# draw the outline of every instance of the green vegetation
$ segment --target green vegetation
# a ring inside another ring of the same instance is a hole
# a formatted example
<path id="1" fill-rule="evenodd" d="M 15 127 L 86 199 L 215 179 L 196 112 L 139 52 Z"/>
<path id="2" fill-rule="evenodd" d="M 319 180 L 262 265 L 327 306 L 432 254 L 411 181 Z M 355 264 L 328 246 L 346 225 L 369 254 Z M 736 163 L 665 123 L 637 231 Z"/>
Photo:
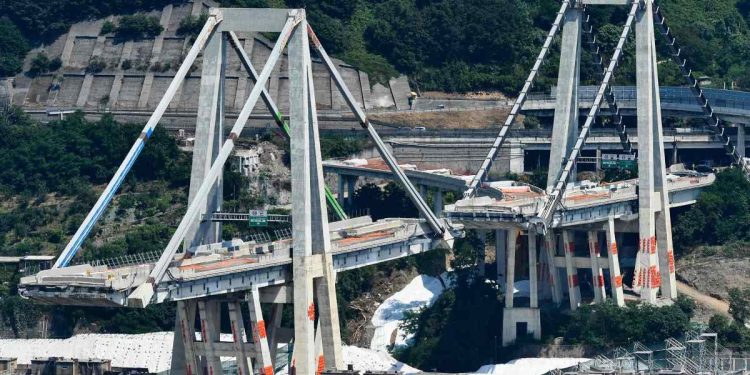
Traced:
<path id="1" fill-rule="evenodd" d="M 678 215 L 674 229 L 675 249 L 679 251 L 684 251 L 700 245 L 723 245 L 739 241 L 750 241 L 750 183 L 744 177 L 741 171 L 735 168 L 717 174 L 716 182 L 711 186 L 704 189 L 696 204 L 691 207 L 687 212 Z"/>
<path id="2" fill-rule="evenodd" d="M 35 44 L 41 42 L 51 42 L 60 35 L 66 32 L 73 23 L 81 21 L 103 18 L 110 15 L 125 14 L 154 9 L 160 9 L 169 4 L 178 4 L 184 1 L 166 0 L 113 0 L 109 1 L 89 0 L 40 0 L 36 1 L 16 0 L 6 0 L 0 3 L 0 12 L 14 23 L 28 41 Z"/>
<path id="3" fill-rule="evenodd" d="M 28 44 L 14 23 L 6 18 L 0 18 L 0 77 L 11 76 L 16 74 L 21 71 L 24 58 L 29 48 Z"/>
<path id="4" fill-rule="evenodd" d="M 38 53 L 31 61 L 31 65 L 28 72 L 28 76 L 34 77 L 47 72 L 59 70 L 62 65 L 62 60 L 58 57 L 51 60 L 43 53 Z"/>
<path id="5" fill-rule="evenodd" d="M 348 137 L 340 137 L 320 136 L 320 145 L 323 159 L 340 158 L 347 158 L 361 152 L 369 145 L 371 144 L 368 138 Z"/>
<path id="6" fill-rule="evenodd" d="M 454 248 L 454 259 L 452 263 L 455 287 L 442 294 L 432 307 L 407 315 L 402 327 L 408 332 L 415 334 L 413 346 L 395 351 L 396 358 L 418 368 L 442 371 L 472 371 L 493 360 L 498 337 L 501 331 L 501 323 L 502 305 L 497 290 L 476 276 L 477 268 L 473 266 L 477 260 L 478 239 L 472 235 L 464 239 L 457 239 Z"/>
<path id="7" fill-rule="evenodd" d="M 721 315 L 714 315 L 709 322 L 709 327 L 718 334 L 720 341 L 723 345 L 736 351 L 740 351 L 747 352 L 750 348 L 750 330 L 746 325 L 750 320 L 750 289 L 743 289 L 733 288 L 729 290 L 729 300 L 730 308 L 729 312 L 733 320 Z"/>
<path id="8" fill-rule="evenodd" d="M 155 37 L 163 31 L 159 18 L 154 16 L 148 16 L 144 14 L 135 14 L 133 15 L 126 15 L 121 17 L 117 26 L 114 31 L 117 39 L 122 41 L 133 40 L 138 40 Z"/>
<path id="9" fill-rule="evenodd" d="M 200 33 L 201 30 L 206 22 L 208 18 L 206 14 L 201 15 L 196 17 L 191 15 L 181 20 L 177 32 L 178 35 L 186 35 L 195 36 Z"/>
<path id="10" fill-rule="evenodd" d="M 245 7 L 304 7 L 314 28 L 330 53 L 368 72 L 372 82 L 384 82 L 402 72 L 409 75 L 414 86 L 423 90 L 467 91 L 490 90 L 513 94 L 519 89 L 528 72 L 559 6 L 557 0 L 435 0 L 221 0 L 222 6 Z M 661 5 L 689 60 L 699 76 L 709 76 L 716 85 L 734 81 L 739 88 L 750 88 L 750 68 L 746 62 L 750 56 L 750 0 L 661 0 Z M 181 1 L 160 0 L 112 1 L 101 2 L 90 0 L 38 1 L 11 0 L 0 3 L 0 13 L 9 18 L 0 22 L 0 75 L 11 75 L 20 71 L 22 58 L 27 50 L 25 38 L 32 43 L 49 42 L 66 31 L 73 22 L 160 8 L 167 4 Z M 589 7 L 605 57 L 609 55 L 619 36 L 626 12 L 622 7 Z M 148 37 L 160 32 L 158 19 L 142 15 L 124 16 L 116 27 L 113 23 L 104 23 L 102 34 L 114 33 L 124 39 Z M 556 76 L 557 52 L 553 51 L 536 86 L 537 91 L 549 87 Z M 666 62 L 660 65 L 662 84 L 683 84 L 676 65 Z M 624 56 L 617 78 L 619 83 L 628 82 L 634 75 L 632 51 Z M 202 25 L 201 18 L 190 17 L 181 23 L 179 32 L 183 35 L 195 35 Z M 592 64 L 585 64 L 582 72 L 584 81 L 593 83 L 597 78 Z M 661 40 L 659 49 L 667 51 Z M 627 46 L 632 49 L 632 39 Z"/>
<path id="11" fill-rule="evenodd" d="M 566 343 L 587 345 L 599 349 L 609 348 L 631 344 L 634 340 L 646 343 L 660 342 L 670 337 L 680 337 L 688 330 L 691 317 L 695 308 L 695 303 L 686 297 L 680 296 L 674 305 L 659 307 L 647 304 L 631 304 L 624 308 L 620 308 L 611 303 L 584 306 L 575 312 L 567 314 L 566 321 L 559 326 L 557 333 L 566 340 Z"/>
<path id="12" fill-rule="evenodd" d="M 118 124 L 109 115 L 96 122 L 85 121 L 82 113 L 71 114 L 65 120 L 42 124 L 29 120 L 18 108 L 11 108 L 0 116 L 0 162 L 5 166 L 0 172 L 0 192 L 30 196 L 54 192 L 66 195 L 82 194 L 90 190 L 90 186 L 107 182 L 140 132 L 142 127 L 135 124 Z M 133 169 L 129 182 L 163 180 L 174 186 L 185 186 L 188 180 L 189 170 L 185 156 L 163 128 L 157 128 Z"/>
<path id="13" fill-rule="evenodd" d="M 6 202 L 0 210 L 0 255 L 54 254 L 60 250 L 79 225 L 97 197 L 101 184 L 107 182 L 142 129 L 136 124 L 119 124 L 107 116 L 96 122 L 85 121 L 81 113 L 70 115 L 64 120 L 41 124 L 31 120 L 17 108 L 3 108 L 0 114 L 0 161 L 8 166 L 0 172 L 0 194 Z M 189 172 L 189 156 L 179 150 L 173 138 L 163 130 L 155 130 L 112 205 L 114 219 L 101 221 L 81 251 L 82 260 L 101 259 L 129 254 L 162 250 L 172 231 L 171 223 L 183 211 Z M 53 337 L 69 336 L 75 328 L 94 323 L 101 332 L 137 333 L 158 330 L 170 330 L 173 326 L 173 305 L 160 305 L 145 310 L 107 309 L 53 308 L 35 305 L 14 295 L 20 276 L 15 269 L 0 269 L 0 323 L 12 329 L 17 336 L 23 336 L 31 330 L 42 313 L 50 316 Z"/>

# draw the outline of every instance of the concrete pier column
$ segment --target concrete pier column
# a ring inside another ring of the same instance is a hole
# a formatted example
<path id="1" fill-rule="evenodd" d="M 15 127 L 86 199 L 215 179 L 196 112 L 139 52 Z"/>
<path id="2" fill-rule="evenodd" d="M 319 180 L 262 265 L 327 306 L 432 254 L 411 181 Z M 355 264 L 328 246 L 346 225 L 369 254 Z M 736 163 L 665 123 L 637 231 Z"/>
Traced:
<path id="1" fill-rule="evenodd" d="M 209 374 L 219 374 L 222 370 L 220 356 L 215 346 L 219 342 L 220 332 L 220 314 L 219 303 L 216 301 L 209 301 L 199 300 L 198 307 L 200 319 L 201 337 L 204 347 L 207 370 Z"/>
<path id="2" fill-rule="evenodd" d="M 496 260 L 497 280 L 497 284 L 501 286 L 505 285 L 506 265 L 507 241 L 508 231 L 503 229 L 495 230 L 495 240 Z"/>
<path id="3" fill-rule="evenodd" d="M 436 216 L 440 217 L 442 215 L 443 207 L 443 190 L 439 188 L 438 188 L 434 191 L 433 204 L 433 212 L 434 212 Z"/>
<path id="4" fill-rule="evenodd" d="M 738 133 L 737 144 L 737 150 L 739 155 L 744 158 L 746 155 L 746 133 L 745 124 L 737 124 Z"/>
<path id="5" fill-rule="evenodd" d="M 594 291 L 594 299 L 596 303 L 600 303 L 606 300 L 606 296 L 605 283 L 602 269 L 599 263 L 600 257 L 600 250 L 597 231 L 588 231 L 588 241 L 590 257 L 591 261 L 592 283 Z"/>
<path id="6" fill-rule="evenodd" d="M 607 224 L 606 237 L 608 253 L 608 259 L 612 297 L 617 305 L 621 307 L 625 305 L 623 292 L 622 279 L 619 262 L 618 247 L 616 239 L 614 219 L 610 217 Z"/>
<path id="7" fill-rule="evenodd" d="M 529 269 L 530 308 L 538 308 L 538 274 L 537 269 L 538 265 L 537 258 L 537 243 L 538 237 L 536 231 L 531 228 L 528 232 L 528 247 Z"/>
<path id="8" fill-rule="evenodd" d="M 240 374 L 251 374 L 252 372 L 251 360 L 247 349 L 246 340 L 246 329 L 242 315 L 241 303 L 238 301 L 230 301 L 228 304 L 228 313 L 230 321 L 232 335 L 238 369 Z"/>
<path id="9" fill-rule="evenodd" d="M 638 13 L 636 21 L 636 69 L 637 91 L 637 112 L 639 192 L 639 224 L 640 246 L 636 260 L 635 271 L 634 290 L 640 293 L 641 299 L 647 303 L 655 303 L 660 285 L 660 274 L 655 231 L 655 213 L 660 210 L 666 192 L 665 169 L 661 128 L 661 118 L 658 75 L 654 34 L 653 7 L 652 1 L 647 1 Z M 669 210 L 663 210 L 668 216 Z"/>
<path id="10" fill-rule="evenodd" d="M 575 249 L 573 239 L 573 232 L 566 230 L 562 230 L 563 246 L 565 254 L 565 258 L 567 277 L 568 292 L 571 311 L 575 311 L 580 305 L 581 301 L 581 297 L 577 272 L 574 262 L 574 255 Z"/>
<path id="11" fill-rule="evenodd" d="M 525 162 L 524 145 L 519 142 L 510 142 L 509 170 L 511 174 L 512 173 L 520 175 L 524 173 L 525 166 Z"/>
<path id="12" fill-rule="evenodd" d="M 176 318 L 174 335 L 173 352 L 171 363 L 171 371 L 182 374 L 196 374 L 203 373 L 198 364 L 196 353 L 195 334 L 195 317 L 197 306 L 196 300 L 177 301 L 176 311 Z"/>
<path id="13" fill-rule="evenodd" d="M 273 366 L 270 352 L 270 348 L 267 335 L 266 324 L 263 318 L 260 301 L 260 294 L 257 287 L 246 294 L 246 299 L 249 310 L 250 323 L 252 327 L 253 335 L 253 341 L 258 354 L 256 357 L 256 372 L 263 374 L 273 373 Z"/>
<path id="14" fill-rule="evenodd" d="M 270 326 L 268 330 L 268 338 L 270 349 L 271 358 L 275 363 L 277 350 L 279 339 L 279 331 L 282 322 L 284 303 L 274 303 L 271 312 L 271 322 Z"/>
<path id="15" fill-rule="evenodd" d="M 516 244 L 520 231 L 514 228 L 507 231 L 507 247 L 506 245 L 507 252 L 506 273 L 505 296 L 505 309 L 513 308 L 515 287 L 514 283 L 515 279 L 515 268 Z"/>
<path id="16" fill-rule="evenodd" d="M 548 170 L 547 191 L 551 190 L 555 183 L 570 150 L 573 146 L 578 135 L 579 117 L 578 90 L 580 79 L 580 67 L 582 39 L 582 25 L 583 17 L 581 8 L 572 8 L 565 14 L 561 43 L 561 50 L 566 52 L 561 54 L 558 74 L 556 102 L 554 117 L 550 155 L 550 161 Z M 574 171 L 571 175 L 571 183 L 575 178 L 576 174 Z"/>
<path id="17" fill-rule="evenodd" d="M 338 202 L 341 207 L 345 207 L 345 192 L 346 178 L 344 175 L 340 174 L 338 176 L 338 186 L 337 192 Z"/>
<path id="18" fill-rule="evenodd" d="M 481 243 L 479 250 L 478 248 L 477 267 L 477 275 L 483 278 L 486 274 L 486 251 L 488 230 L 476 230 L 477 236 Z"/>
<path id="19" fill-rule="evenodd" d="M 563 293 L 558 270 L 555 261 L 557 245 L 557 239 L 554 232 L 550 229 L 546 233 L 544 245 L 548 261 L 548 270 L 550 275 L 550 279 L 552 298 L 553 302 L 558 305 L 562 303 L 562 299 Z"/>
<path id="20" fill-rule="evenodd" d="M 354 197 L 356 190 L 356 185 L 358 181 L 358 176 L 347 176 L 347 190 L 346 205 L 347 209 L 352 210 L 354 206 Z"/>
<path id="21" fill-rule="evenodd" d="M 427 198 L 427 189 L 425 185 L 418 185 L 419 194 L 426 202 Z M 420 212 L 420 218 L 423 218 L 424 220 L 424 214 L 423 216 Z"/>

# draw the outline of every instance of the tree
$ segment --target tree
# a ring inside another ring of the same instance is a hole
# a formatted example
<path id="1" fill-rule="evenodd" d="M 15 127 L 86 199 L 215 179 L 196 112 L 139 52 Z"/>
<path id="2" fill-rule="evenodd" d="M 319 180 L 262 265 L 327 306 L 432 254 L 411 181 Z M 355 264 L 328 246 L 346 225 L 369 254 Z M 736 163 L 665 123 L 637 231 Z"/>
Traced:
<path id="1" fill-rule="evenodd" d="M 750 317 L 750 289 L 746 289 L 742 290 L 738 288 L 732 288 L 728 290 L 729 296 L 729 312 L 735 320 L 742 323 L 746 323 Z"/>
<path id="2" fill-rule="evenodd" d="M 131 15 L 122 16 L 115 31 L 116 38 L 121 41 L 134 40 L 138 40 L 155 37 L 163 31 L 159 18 L 152 16 L 148 16 L 144 14 L 137 14 Z"/>
<path id="3" fill-rule="evenodd" d="M 0 18 L 0 77 L 11 76 L 21 71 L 24 57 L 27 52 L 29 47 L 25 39 L 16 26 L 9 20 L 5 18 Z"/>
<path id="4" fill-rule="evenodd" d="M 736 241 L 742 241 L 750 239 L 750 183 L 745 178 L 741 170 L 734 168 L 718 173 L 714 184 L 704 189 L 697 201 L 688 211 L 677 217 L 674 233 L 676 249 L 691 248 L 698 245 L 718 245 Z"/>

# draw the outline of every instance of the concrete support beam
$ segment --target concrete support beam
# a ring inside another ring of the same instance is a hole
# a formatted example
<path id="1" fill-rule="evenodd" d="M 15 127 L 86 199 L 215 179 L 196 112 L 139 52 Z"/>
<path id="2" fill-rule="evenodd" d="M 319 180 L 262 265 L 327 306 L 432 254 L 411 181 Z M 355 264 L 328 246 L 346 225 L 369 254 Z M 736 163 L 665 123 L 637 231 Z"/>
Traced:
<path id="1" fill-rule="evenodd" d="M 604 302 L 606 298 L 605 282 L 602 269 L 599 262 L 600 254 L 600 250 L 598 238 L 598 232 L 594 231 L 587 231 L 589 250 L 591 261 L 592 283 L 594 291 L 594 302 L 599 303 Z"/>
<path id="2" fill-rule="evenodd" d="M 260 352 L 256 357 L 256 373 L 264 374 L 273 373 L 273 367 L 267 333 L 266 324 L 263 318 L 260 301 L 260 294 L 257 288 L 253 288 L 246 296 L 249 312 L 250 321 L 253 333 L 253 341 L 257 351 Z"/>
<path id="3" fill-rule="evenodd" d="M 528 240 L 529 278 L 530 300 L 530 307 L 534 309 L 538 308 L 538 278 L 537 245 L 538 237 L 536 231 L 531 228 L 528 233 Z"/>
<path id="4" fill-rule="evenodd" d="M 217 157 L 223 141 L 224 105 L 224 93 L 225 44 L 220 33 L 214 33 L 207 43 L 203 53 L 202 76 L 196 125 L 189 195 L 189 203 L 194 200 L 204 180 Z M 201 222 L 199 215 L 190 225 L 185 237 L 184 245 L 186 249 L 204 243 L 212 243 L 220 241 L 221 227 L 219 223 Z M 220 176 L 211 190 L 201 213 L 220 211 L 222 200 L 222 180 Z"/>
<path id="5" fill-rule="evenodd" d="M 200 319 L 201 337 L 203 344 L 206 366 L 208 374 L 218 374 L 222 372 L 220 355 L 216 349 L 216 345 L 220 340 L 220 307 L 218 302 L 213 300 L 199 300 L 198 307 Z"/>
<path id="6" fill-rule="evenodd" d="M 196 300 L 177 301 L 173 349 L 171 365 L 171 371 L 182 374 L 195 375 L 202 373 L 197 360 L 195 342 L 195 317 L 197 306 Z"/>
<path id="7" fill-rule="evenodd" d="M 668 206 L 663 199 L 667 198 L 664 154 L 663 150 L 661 116 L 659 94 L 658 72 L 654 34 L 652 0 L 647 0 L 643 8 L 637 13 L 636 24 L 636 59 L 638 135 L 639 199 L 639 223 L 640 245 L 636 261 L 634 289 L 639 292 L 643 301 L 650 303 L 656 302 L 658 290 L 661 286 L 661 273 L 657 251 L 656 211 Z M 664 209 L 661 216 L 661 225 L 664 230 L 660 237 L 666 237 L 665 232 L 671 232 L 671 224 L 669 220 L 669 209 Z M 664 257 L 671 247 L 664 238 Z"/>
<path id="8" fill-rule="evenodd" d="M 272 361 L 276 361 L 276 354 L 279 341 L 280 337 L 280 331 L 283 313 L 284 304 L 280 303 L 272 304 L 270 325 L 268 328 L 268 339 Z"/>
<path id="9" fill-rule="evenodd" d="M 573 232 L 566 230 L 562 230 L 562 238 L 565 256 L 568 291 L 570 306 L 570 310 L 575 311 L 580 305 L 581 301 L 581 297 L 577 272 L 577 269 L 575 268 L 573 259 L 575 250 L 573 239 Z"/>
<path id="10" fill-rule="evenodd" d="M 292 370 L 299 374 L 314 374 L 318 368 L 318 364 L 325 363 L 326 368 L 341 369 L 343 365 L 339 327 L 338 310 L 335 291 L 335 277 L 331 255 L 331 246 L 324 191 L 324 179 L 319 141 L 312 71 L 306 21 L 302 20 L 294 30 L 289 40 L 288 59 L 290 86 L 291 170 L 292 177 L 293 233 L 294 317 L 295 336 L 294 365 Z M 316 335 L 321 342 L 323 357 L 318 356 L 315 343 Z M 316 315 L 320 328 L 316 334 L 315 327 Z M 353 193 L 353 183 L 349 188 Z M 317 296 L 317 309 L 315 302 Z"/>
<path id="11" fill-rule="evenodd" d="M 231 330 L 236 356 L 235 356 L 239 374 L 252 374 L 252 368 L 250 355 L 246 347 L 247 340 L 246 329 L 242 315 L 241 304 L 237 301 L 230 301 L 228 304 L 228 313 L 230 321 Z"/>
<path id="12" fill-rule="evenodd" d="M 481 244 L 477 250 L 478 254 L 477 261 L 478 259 L 477 268 L 477 275 L 482 278 L 486 276 L 486 251 L 488 230 L 477 230 L 476 233 Z"/>
<path id="13" fill-rule="evenodd" d="M 737 140 L 737 149 L 738 153 L 742 158 L 746 157 L 746 133 L 745 124 L 737 124 L 738 135 Z"/>
<path id="14" fill-rule="evenodd" d="M 440 217 L 442 215 L 443 209 L 443 190 L 439 188 L 438 188 L 434 191 L 433 202 L 433 212 L 434 212 L 436 216 Z"/>
<path id="15" fill-rule="evenodd" d="M 338 202 L 341 207 L 345 207 L 345 192 L 346 178 L 343 174 L 338 174 L 338 185 L 337 194 Z"/>
<path id="16" fill-rule="evenodd" d="M 507 243 L 508 231 L 503 229 L 496 229 L 495 232 L 495 240 L 496 260 L 497 280 L 497 284 L 501 286 L 505 285 L 506 265 L 506 258 L 508 242 Z"/>
<path id="17" fill-rule="evenodd" d="M 616 304 L 621 307 L 625 305 L 622 282 L 622 276 L 620 272 L 618 248 L 616 239 L 614 219 L 610 218 L 607 223 L 606 236 L 608 256 L 609 271 L 612 297 Z"/>
<path id="18" fill-rule="evenodd" d="M 571 8 L 567 12 L 563 21 L 561 48 L 563 52 L 560 58 L 559 71 L 557 85 L 557 100 L 555 109 L 547 186 L 547 192 L 551 191 L 571 149 L 575 143 L 578 135 L 579 116 L 578 93 L 578 88 L 580 80 L 580 71 L 582 24 L 583 19 L 582 10 L 578 8 Z M 570 180 L 575 181 L 575 172 L 573 172 Z"/>
<path id="19" fill-rule="evenodd" d="M 541 327 L 540 310 L 536 308 L 505 308 L 503 311 L 503 322 L 502 345 L 505 347 L 515 343 L 517 336 L 518 324 L 521 323 L 526 325 L 526 334 L 531 334 L 535 340 L 541 339 Z"/>
<path id="20" fill-rule="evenodd" d="M 353 209 L 354 203 L 354 197 L 356 190 L 356 185 L 358 181 L 358 176 L 349 176 L 347 179 L 347 191 L 346 206 L 349 210 Z"/>
<path id="21" fill-rule="evenodd" d="M 507 252 L 506 273 L 505 296 L 505 309 L 513 308 L 515 285 L 514 287 L 515 275 L 516 244 L 521 231 L 514 228 L 507 231 L 507 247 L 506 245 Z"/>
<path id="22" fill-rule="evenodd" d="M 550 275 L 550 283 L 552 298 L 553 302 L 557 305 L 561 304 L 563 293 L 558 271 L 555 265 L 555 261 L 557 245 L 557 239 L 554 231 L 550 229 L 545 236 L 544 246 L 547 257 L 547 261 L 548 271 Z"/>

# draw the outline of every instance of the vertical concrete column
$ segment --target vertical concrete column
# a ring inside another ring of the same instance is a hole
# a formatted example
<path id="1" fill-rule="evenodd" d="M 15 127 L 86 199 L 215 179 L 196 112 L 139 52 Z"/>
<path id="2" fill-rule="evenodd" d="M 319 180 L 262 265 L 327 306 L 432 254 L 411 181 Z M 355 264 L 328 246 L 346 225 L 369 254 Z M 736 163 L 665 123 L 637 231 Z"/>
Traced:
<path id="1" fill-rule="evenodd" d="M 358 176 L 348 176 L 347 179 L 347 206 L 349 210 L 353 209 L 354 203 L 354 197 L 356 190 L 356 185 L 358 180 Z"/>
<path id="2" fill-rule="evenodd" d="M 195 343 L 195 318 L 197 303 L 195 300 L 177 301 L 176 311 L 176 317 L 171 365 L 171 371 L 182 374 L 193 375 L 198 375 L 203 372 L 198 366 Z"/>
<path id="3" fill-rule="evenodd" d="M 189 193 L 189 202 L 193 201 L 218 154 L 223 142 L 223 127 L 224 117 L 223 108 L 224 96 L 223 92 L 225 59 L 225 45 L 220 33 L 215 33 L 209 40 L 203 52 L 202 76 L 196 125 Z M 186 249 L 202 243 L 211 243 L 220 241 L 221 227 L 219 223 L 201 222 L 198 214 L 185 236 L 184 245 Z M 222 199 L 222 184 L 220 176 L 208 196 L 202 214 L 220 210 Z"/>
<path id="4" fill-rule="evenodd" d="M 508 231 L 504 229 L 496 229 L 495 232 L 496 265 L 497 275 L 497 284 L 501 286 L 505 284 L 506 266 L 507 240 L 508 235 Z"/>
<path id="5" fill-rule="evenodd" d="M 476 250 L 478 251 L 477 262 L 478 260 L 477 267 L 477 275 L 480 277 L 485 277 L 486 273 L 486 251 L 488 230 L 476 230 L 477 236 L 481 243 L 480 248 Z"/>
<path id="6" fill-rule="evenodd" d="M 515 287 L 514 283 L 515 277 L 515 267 L 516 245 L 520 232 L 517 228 L 508 229 L 507 236 L 507 255 L 506 274 L 505 297 L 505 309 L 513 308 Z"/>
<path id="7" fill-rule="evenodd" d="M 276 303 L 272 305 L 271 314 L 271 324 L 268 330 L 268 339 L 270 347 L 270 350 L 272 361 L 276 362 L 276 355 L 278 344 L 278 339 L 279 331 L 282 322 L 284 303 Z"/>
<path id="8" fill-rule="evenodd" d="M 338 174 L 338 186 L 337 193 L 338 201 L 340 206 L 343 207 L 345 206 L 345 187 L 346 179 L 344 175 L 340 174 Z"/>
<path id="9" fill-rule="evenodd" d="M 552 189 L 570 150 L 575 143 L 578 133 L 579 119 L 578 88 L 580 80 L 580 73 L 582 18 L 582 11 L 578 8 L 573 8 L 568 10 L 563 21 L 561 50 L 565 52 L 561 54 L 558 74 L 556 102 L 554 117 L 547 188 L 548 193 Z M 571 182 L 575 179 L 576 174 L 574 171 L 571 175 Z"/>
<path id="10" fill-rule="evenodd" d="M 746 157 L 746 131 L 745 124 L 737 124 L 738 134 L 737 144 L 737 148 L 738 152 L 741 157 Z"/>
<path id="11" fill-rule="evenodd" d="M 437 188 L 434 192 L 433 203 L 433 212 L 434 212 L 436 216 L 440 217 L 442 215 L 443 207 L 443 191 L 441 188 Z"/>
<path id="12" fill-rule="evenodd" d="M 643 301 L 650 303 L 655 303 L 660 285 L 660 277 L 658 261 L 655 226 L 655 213 L 659 208 L 660 198 L 655 188 L 655 175 L 663 170 L 664 164 L 656 165 L 657 158 L 663 160 L 663 156 L 656 155 L 658 145 L 657 136 L 654 132 L 656 126 L 660 126 L 660 109 L 658 99 L 659 94 L 656 67 L 654 62 L 655 56 L 652 1 L 647 0 L 644 7 L 638 12 L 636 22 L 636 68 L 637 90 L 637 114 L 639 185 L 639 226 L 640 244 L 635 266 L 633 289 L 639 292 Z"/>
<path id="13" fill-rule="evenodd" d="M 236 355 L 236 360 L 238 368 L 239 374 L 244 375 L 252 374 L 252 368 L 250 362 L 250 357 L 246 345 L 246 329 L 242 316 L 241 303 L 238 301 L 230 301 L 228 304 L 228 312 L 232 334 L 233 342 Z"/>
<path id="14" fill-rule="evenodd" d="M 215 345 L 219 340 L 220 334 L 219 330 L 221 317 L 218 301 L 213 301 L 199 300 L 198 307 L 200 319 L 201 337 L 205 353 L 206 367 L 209 374 L 219 374 L 222 370 L 220 356 Z"/>
<path id="15" fill-rule="evenodd" d="M 545 236 L 545 251 L 547 255 L 548 263 L 548 269 L 550 276 L 551 291 L 553 302 L 558 305 L 562 302 L 562 295 L 563 297 L 562 286 L 559 277 L 559 273 L 557 269 L 555 258 L 556 258 L 557 239 L 553 230 L 549 229 L 548 230 Z"/>
<path id="16" fill-rule="evenodd" d="M 267 335 L 266 325 L 262 315 L 260 300 L 260 294 L 257 287 L 246 294 L 246 298 L 249 310 L 250 321 L 253 332 L 253 341 L 255 345 L 257 355 L 256 358 L 256 372 L 262 374 L 273 374 L 273 367 Z"/>
<path id="17" fill-rule="evenodd" d="M 519 174 L 523 174 L 525 169 L 525 162 L 524 145 L 521 143 L 513 140 L 510 144 L 509 169 L 510 173 Z"/>
<path id="18" fill-rule="evenodd" d="M 529 269 L 530 308 L 538 308 L 538 278 L 537 269 L 538 265 L 537 258 L 537 232 L 533 229 L 528 230 L 528 247 Z"/>
<path id="19" fill-rule="evenodd" d="M 592 282 L 594 293 L 595 302 L 600 303 L 606 300 L 606 296 L 605 283 L 602 269 L 599 263 L 600 257 L 600 250 L 597 231 L 588 231 L 587 235 L 591 262 Z"/>
<path id="20" fill-rule="evenodd" d="M 292 370 L 299 374 L 313 374 L 316 368 L 314 343 L 316 311 L 314 301 L 314 292 L 312 279 L 314 264 L 312 260 L 313 251 L 312 228 L 313 223 L 320 224 L 312 215 L 312 201 L 314 197 L 311 191 L 310 180 L 311 176 L 310 143 L 310 132 L 307 69 L 306 60 L 309 56 L 307 44 L 306 23 L 302 22 L 293 32 L 288 45 L 288 57 L 290 96 L 290 132 L 292 190 L 293 268 L 294 326 L 295 340 Z"/>
<path id="21" fill-rule="evenodd" d="M 571 311 L 575 311 L 580 306 L 581 298 L 577 270 L 574 263 L 574 255 L 575 249 L 573 239 L 573 232 L 564 229 L 562 232 L 563 249 L 564 248 L 567 277 L 568 292 Z"/>
<path id="22" fill-rule="evenodd" d="M 610 278 L 612 297 L 617 305 L 621 307 L 625 305 L 622 282 L 622 277 L 620 271 L 618 248 L 615 229 L 614 218 L 610 217 L 607 224 L 606 237 L 608 253 L 608 259 Z"/>
<path id="23" fill-rule="evenodd" d="M 294 366 L 292 370 L 299 374 L 313 374 L 319 368 L 316 363 L 325 365 L 327 369 L 339 369 L 343 367 L 338 312 L 335 289 L 335 278 L 324 190 L 324 176 L 322 168 L 312 70 L 306 21 L 302 20 L 294 30 L 289 40 L 288 59 L 290 86 L 290 107 L 292 190 L 293 244 L 294 320 L 295 333 Z M 317 355 L 315 344 L 316 335 L 321 339 L 324 357 Z M 320 329 L 315 333 L 316 315 Z M 315 298 L 317 298 L 317 314 L 316 311 Z"/>

